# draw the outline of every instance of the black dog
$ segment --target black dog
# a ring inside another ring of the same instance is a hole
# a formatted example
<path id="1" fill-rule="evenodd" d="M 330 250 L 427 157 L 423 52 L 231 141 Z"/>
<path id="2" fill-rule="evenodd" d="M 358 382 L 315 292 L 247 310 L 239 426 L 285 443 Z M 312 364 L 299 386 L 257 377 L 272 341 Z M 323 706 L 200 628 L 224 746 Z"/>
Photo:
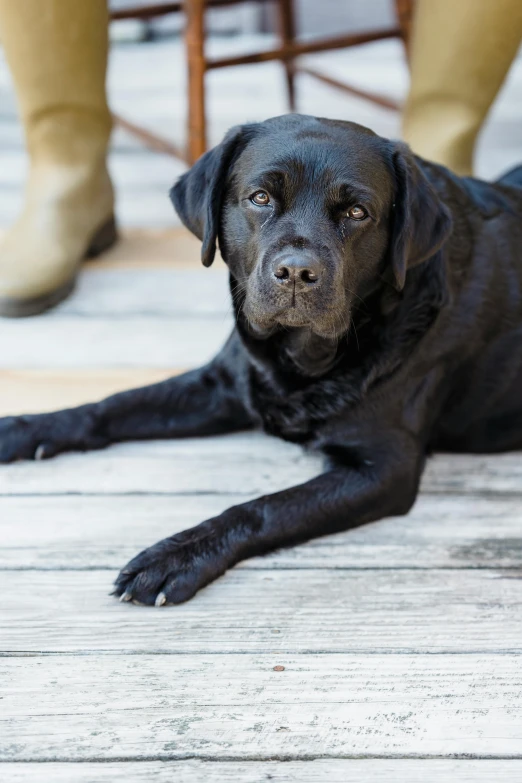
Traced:
<path id="1" fill-rule="evenodd" d="M 326 472 L 303 485 L 236 506 L 194 528 L 160 542 L 134 558 L 118 577 L 115 591 L 122 599 L 157 605 L 182 602 L 242 559 L 391 515 L 406 514 L 414 502 L 426 458 L 431 451 L 494 452 L 522 448 L 522 166 L 495 184 L 455 176 L 445 169 L 414 157 L 406 146 L 382 138 L 355 124 L 292 115 L 230 130 L 222 144 L 202 157 L 172 190 L 172 199 L 185 225 L 203 241 L 202 260 L 209 267 L 218 244 L 229 269 L 237 326 L 223 350 L 209 365 L 155 386 L 116 395 L 102 402 L 52 414 L 0 420 L 0 461 L 49 457 L 63 451 L 95 449 L 122 440 L 207 435 L 254 427 L 323 452 L 327 459 Z"/>

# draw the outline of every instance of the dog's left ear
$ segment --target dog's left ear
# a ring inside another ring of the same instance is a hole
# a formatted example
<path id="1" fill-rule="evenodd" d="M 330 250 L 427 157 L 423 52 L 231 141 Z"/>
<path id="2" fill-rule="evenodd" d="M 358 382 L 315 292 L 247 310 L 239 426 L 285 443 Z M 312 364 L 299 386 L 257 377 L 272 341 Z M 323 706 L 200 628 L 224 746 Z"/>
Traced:
<path id="1" fill-rule="evenodd" d="M 209 267 L 213 262 L 215 256 L 221 208 L 227 177 L 227 172 L 242 136 L 243 126 L 236 126 L 230 130 L 220 144 L 203 155 L 178 181 L 170 191 L 170 199 L 185 226 L 202 241 L 201 259 L 204 266 Z"/>
<path id="2" fill-rule="evenodd" d="M 431 257 L 440 249 L 451 233 L 452 225 L 451 215 L 426 177 L 408 146 L 401 143 L 394 144 L 393 163 L 395 178 L 395 197 L 390 255 L 391 266 L 394 287 L 399 291 L 403 289 L 408 268 L 414 267 Z"/>

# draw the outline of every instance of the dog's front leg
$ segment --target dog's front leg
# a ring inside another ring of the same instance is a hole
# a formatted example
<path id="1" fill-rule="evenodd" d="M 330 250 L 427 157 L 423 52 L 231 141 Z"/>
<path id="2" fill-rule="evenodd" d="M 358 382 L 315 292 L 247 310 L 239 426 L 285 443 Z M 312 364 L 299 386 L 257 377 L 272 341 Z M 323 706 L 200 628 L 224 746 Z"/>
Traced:
<path id="1" fill-rule="evenodd" d="M 351 451 L 348 460 L 354 464 L 342 464 L 337 452 L 336 462 L 330 470 L 304 484 L 230 508 L 220 515 L 193 528 L 167 538 L 139 554 L 121 572 L 116 582 L 115 594 L 125 600 L 150 605 L 176 604 L 188 600 L 200 589 L 218 577 L 238 561 L 316 537 L 353 528 L 383 517 L 407 513 L 416 497 L 423 461 L 419 450 L 409 437 L 405 436 L 377 451 L 375 460 L 355 458 Z"/>
<path id="2" fill-rule="evenodd" d="M 253 424 L 236 387 L 234 372 L 221 355 L 209 365 L 154 385 L 117 394 L 102 401 L 72 409 L 46 414 L 0 418 L 0 464 L 16 460 L 49 458 L 63 451 L 77 450 L 83 451 L 101 448 L 111 443 L 129 440 L 184 437 L 217 434 L 247 428 Z"/>

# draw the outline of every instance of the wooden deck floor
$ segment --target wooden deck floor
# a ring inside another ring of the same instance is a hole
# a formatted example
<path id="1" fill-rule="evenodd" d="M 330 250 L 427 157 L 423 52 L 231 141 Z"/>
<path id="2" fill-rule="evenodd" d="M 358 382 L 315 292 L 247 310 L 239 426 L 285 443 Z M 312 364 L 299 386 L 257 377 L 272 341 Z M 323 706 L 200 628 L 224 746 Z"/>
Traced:
<path id="1" fill-rule="evenodd" d="M 198 441 L 127 444 L 89 455 L 67 455 L 46 463 L 21 463 L 0 469 L 0 779 L 5 782 L 262 781 L 456 781 L 522 780 L 522 457 L 516 454 L 492 458 L 436 457 L 427 471 L 421 496 L 412 514 L 241 564 L 182 607 L 154 610 L 121 604 L 108 595 L 115 573 L 136 551 L 237 501 L 302 480 L 317 471 L 317 463 L 298 449 L 260 435 L 237 435 Z M 231 322 L 223 265 L 205 271 L 197 264 L 197 247 L 184 232 L 136 235 L 85 271 L 77 294 L 57 311 L 40 319 L 0 324 L 0 414 L 51 409 L 100 397 L 118 389 L 156 380 L 209 357 L 227 335 Z"/>

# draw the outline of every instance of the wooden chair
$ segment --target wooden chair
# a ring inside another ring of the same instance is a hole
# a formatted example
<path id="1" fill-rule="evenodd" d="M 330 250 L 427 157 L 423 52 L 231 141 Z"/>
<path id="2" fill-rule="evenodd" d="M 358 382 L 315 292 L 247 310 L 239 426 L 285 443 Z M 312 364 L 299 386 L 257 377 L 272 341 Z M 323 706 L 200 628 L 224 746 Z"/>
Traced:
<path id="1" fill-rule="evenodd" d="M 390 109 L 399 110 L 400 106 L 388 97 L 356 88 L 317 71 L 310 67 L 301 65 L 298 58 L 302 55 L 334 50 L 395 37 L 400 38 L 408 50 L 413 0 L 394 0 L 398 25 L 391 28 L 319 39 L 300 41 L 296 38 L 296 26 L 294 0 L 275 0 L 280 41 L 279 47 L 272 50 L 222 58 L 210 58 L 205 55 L 205 10 L 210 7 L 228 6 L 236 4 L 244 0 L 185 0 L 185 2 L 165 2 L 154 5 L 138 6 L 113 11 L 111 15 L 112 20 L 131 18 L 148 19 L 174 12 L 184 12 L 186 17 L 185 37 L 188 77 L 188 141 L 186 150 L 181 150 L 171 142 L 150 133 L 119 116 L 115 115 L 116 122 L 138 137 L 147 145 L 157 150 L 171 154 L 191 164 L 206 151 L 205 74 L 211 69 L 279 60 L 285 68 L 289 107 L 291 111 L 295 111 L 295 77 L 297 73 L 306 73 L 330 85 L 373 102 Z"/>

